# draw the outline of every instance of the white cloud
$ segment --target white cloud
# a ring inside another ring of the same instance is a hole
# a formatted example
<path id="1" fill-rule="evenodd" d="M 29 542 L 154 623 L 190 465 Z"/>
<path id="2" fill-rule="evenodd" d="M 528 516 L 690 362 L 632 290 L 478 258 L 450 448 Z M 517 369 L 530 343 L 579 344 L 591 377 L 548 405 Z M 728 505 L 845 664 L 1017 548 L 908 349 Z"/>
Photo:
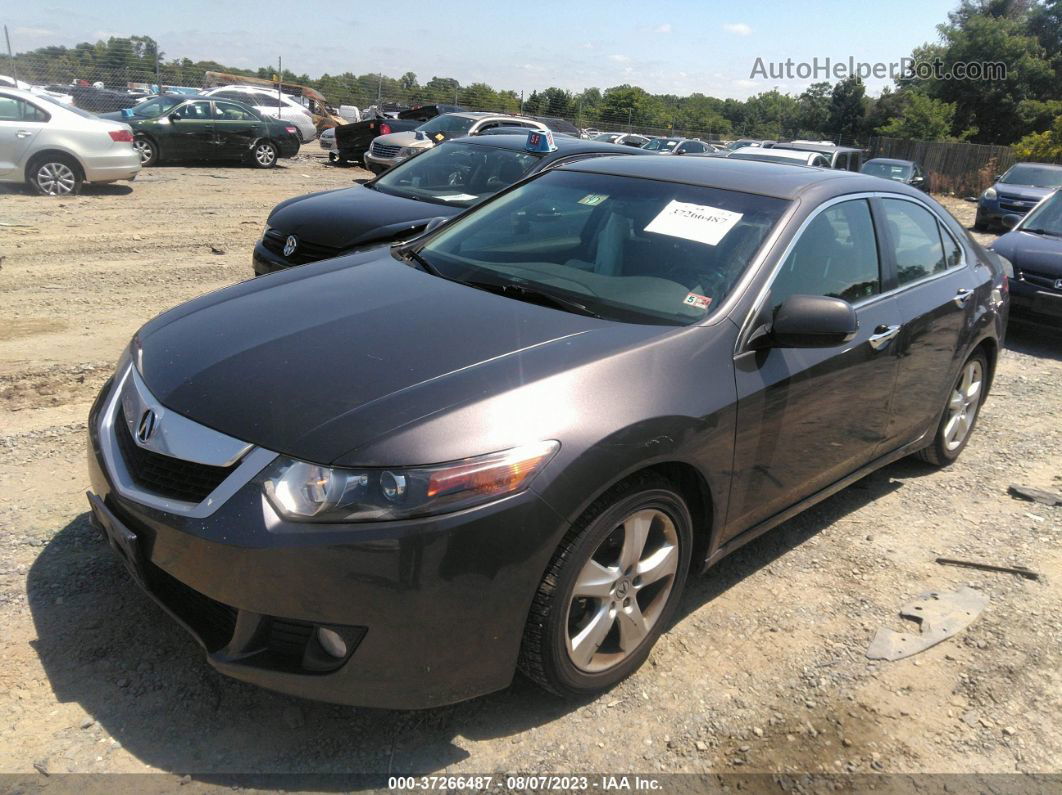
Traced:
<path id="1" fill-rule="evenodd" d="M 667 34 L 672 32 L 672 27 L 670 23 L 663 23 L 654 28 L 653 31 L 654 33 L 663 34 Z"/>
<path id="2" fill-rule="evenodd" d="M 628 56 L 621 54 L 613 54 L 608 56 L 611 61 L 618 63 L 627 63 L 632 59 Z"/>
<path id="3" fill-rule="evenodd" d="M 722 26 L 727 31 L 736 35 L 743 36 L 747 36 L 752 33 L 752 29 L 747 23 L 729 23 Z"/>
<path id="4" fill-rule="evenodd" d="M 595 45 L 591 42 L 585 42 L 579 45 L 581 49 L 592 50 Z"/>
<path id="5" fill-rule="evenodd" d="M 11 32 L 13 36 L 50 37 L 56 37 L 59 35 L 58 31 L 43 27 L 21 26 L 14 28 Z"/>

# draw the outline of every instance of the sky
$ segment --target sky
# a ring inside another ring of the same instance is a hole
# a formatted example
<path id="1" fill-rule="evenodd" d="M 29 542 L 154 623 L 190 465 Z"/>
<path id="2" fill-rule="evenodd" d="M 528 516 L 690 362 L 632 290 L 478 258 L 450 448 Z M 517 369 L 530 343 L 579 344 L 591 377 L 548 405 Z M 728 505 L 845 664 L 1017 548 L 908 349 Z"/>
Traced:
<path id="1" fill-rule="evenodd" d="M 128 0 L 38 0 L 28 3 L 8 3 L 0 18 L 9 28 L 14 52 L 102 39 L 112 36 L 148 35 L 158 41 L 165 58 L 211 59 L 236 68 L 257 68 L 282 58 L 285 69 L 308 75 L 382 72 L 393 77 L 412 70 L 423 84 L 435 75 L 528 92 L 554 85 L 573 91 L 631 83 L 655 93 L 743 98 L 776 88 L 796 95 L 815 79 L 751 77 L 758 57 L 768 69 L 771 62 L 855 61 L 891 63 L 909 55 L 914 47 L 937 38 L 936 29 L 958 0 L 897 0 L 874 7 L 849 0 L 811 0 L 801 3 L 706 2 L 694 0 L 631 3 L 624 0 L 585 0 L 522 2 L 479 0 L 292 2 L 268 0 L 176 0 L 129 5 Z M 872 96 L 892 81 L 872 78 L 864 80 Z"/>

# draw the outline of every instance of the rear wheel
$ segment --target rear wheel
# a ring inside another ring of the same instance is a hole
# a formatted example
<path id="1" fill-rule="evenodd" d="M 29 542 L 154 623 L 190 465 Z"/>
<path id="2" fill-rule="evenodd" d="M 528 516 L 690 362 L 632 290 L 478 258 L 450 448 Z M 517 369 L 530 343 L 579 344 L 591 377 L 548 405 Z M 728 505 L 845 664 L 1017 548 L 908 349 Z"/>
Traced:
<path id="1" fill-rule="evenodd" d="M 692 523 L 685 502 L 665 478 L 647 474 L 617 485 L 594 503 L 568 533 L 553 558 L 537 591 L 525 630 L 519 665 L 527 676 L 546 689 L 565 697 L 581 697 L 606 691 L 639 668 L 673 615 L 686 578 L 692 544 Z"/>
<path id="2" fill-rule="evenodd" d="M 975 221 L 973 227 L 974 230 L 982 232 L 988 231 L 989 226 L 987 221 L 978 213 L 975 218 Z"/>
<path id="3" fill-rule="evenodd" d="M 154 141 L 149 137 L 142 135 L 137 135 L 134 139 L 134 148 L 137 152 L 140 159 L 141 166 L 145 167 L 154 165 L 158 159 L 158 150 Z"/>
<path id="4" fill-rule="evenodd" d="M 260 141 L 254 146 L 252 161 L 253 165 L 258 168 L 271 168 L 275 166 L 277 161 L 278 153 L 277 147 L 271 141 Z"/>
<path id="5" fill-rule="evenodd" d="M 921 459 L 938 467 L 947 466 L 956 460 L 968 442 L 976 423 L 986 390 L 988 368 L 987 359 L 982 351 L 976 351 L 964 364 L 948 397 L 948 402 L 932 443 L 917 454 Z"/>
<path id="6" fill-rule="evenodd" d="M 33 161 L 27 171 L 27 182 L 40 195 L 61 196 L 76 195 L 81 189 L 83 178 L 80 166 L 71 158 L 61 155 L 43 156 Z"/>

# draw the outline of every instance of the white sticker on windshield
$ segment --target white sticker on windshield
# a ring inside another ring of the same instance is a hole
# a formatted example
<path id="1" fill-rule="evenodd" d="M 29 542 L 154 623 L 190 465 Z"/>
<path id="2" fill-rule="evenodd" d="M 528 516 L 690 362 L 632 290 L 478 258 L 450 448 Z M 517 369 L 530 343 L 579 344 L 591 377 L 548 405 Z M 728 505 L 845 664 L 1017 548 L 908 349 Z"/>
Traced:
<path id="1" fill-rule="evenodd" d="M 479 197 L 474 195 L 464 194 L 452 194 L 450 195 L 440 195 L 436 197 L 446 201 L 462 201 L 473 200 Z"/>
<path id="2" fill-rule="evenodd" d="M 644 231 L 678 237 L 714 246 L 741 220 L 742 214 L 723 209 L 672 200 L 646 227 Z"/>

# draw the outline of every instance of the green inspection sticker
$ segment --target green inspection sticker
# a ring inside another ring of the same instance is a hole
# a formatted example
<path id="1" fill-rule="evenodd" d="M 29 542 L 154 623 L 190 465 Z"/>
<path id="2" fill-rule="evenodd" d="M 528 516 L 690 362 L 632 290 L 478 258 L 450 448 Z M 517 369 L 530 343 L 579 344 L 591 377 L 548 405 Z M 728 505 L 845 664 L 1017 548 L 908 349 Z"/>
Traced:
<path id="1" fill-rule="evenodd" d="M 589 206 L 597 206 L 604 202 L 608 197 L 608 195 L 600 194 L 588 194 L 579 200 L 578 203 Z"/>

